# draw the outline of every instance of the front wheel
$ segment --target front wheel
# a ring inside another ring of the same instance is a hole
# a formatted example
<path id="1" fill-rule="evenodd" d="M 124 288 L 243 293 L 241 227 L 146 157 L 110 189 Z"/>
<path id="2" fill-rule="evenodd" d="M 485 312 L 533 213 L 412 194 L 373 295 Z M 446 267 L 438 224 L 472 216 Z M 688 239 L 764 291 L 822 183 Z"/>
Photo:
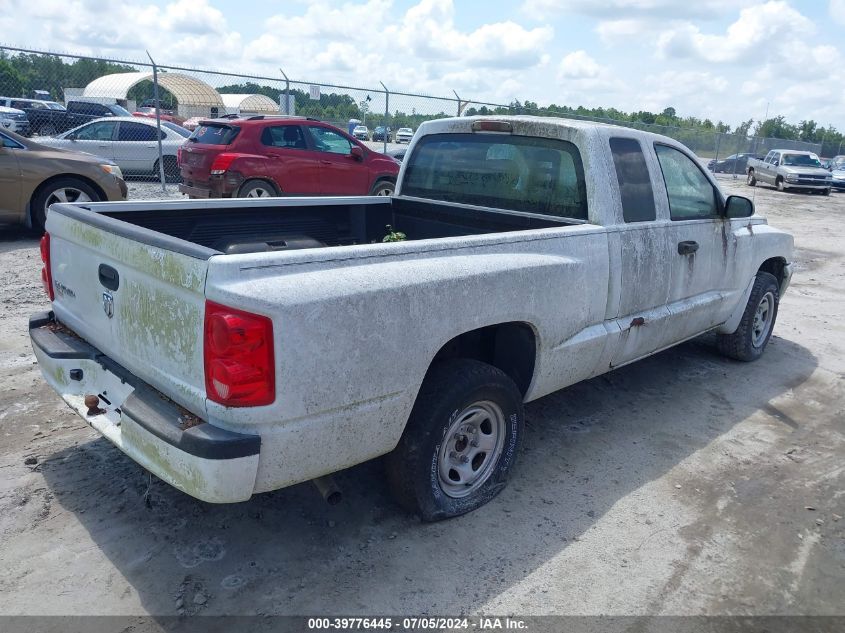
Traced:
<path id="1" fill-rule="evenodd" d="M 781 192 L 784 192 L 785 190 L 784 180 L 782 178 L 778 178 L 776 181 L 776 189 Z"/>
<path id="2" fill-rule="evenodd" d="M 512 380 L 500 370 L 490 365 L 470 359 L 456 359 L 441 362 L 432 367 L 424 381 L 399 444 L 386 458 L 387 479 L 394 496 L 401 505 L 426 521 L 434 521 L 461 515 L 476 509 L 489 501 L 503 489 L 515 462 L 524 427 L 524 415 L 521 394 Z"/>
<path id="3" fill-rule="evenodd" d="M 749 170 L 747 176 L 747 185 L 752 187 L 756 185 L 756 180 L 754 172 L 754 170 Z"/>
<path id="4" fill-rule="evenodd" d="M 54 124 L 48 123 L 41 126 L 39 132 L 40 136 L 52 136 L 56 135 L 58 130 Z"/>
<path id="5" fill-rule="evenodd" d="M 777 280 L 772 274 L 765 272 L 758 272 L 745 310 L 738 328 L 734 333 L 718 336 L 718 346 L 721 353 L 733 359 L 748 362 L 756 360 L 762 355 L 770 339 L 777 315 L 779 304 L 779 286 Z"/>
<path id="6" fill-rule="evenodd" d="M 42 186 L 34 197 L 31 204 L 31 220 L 33 228 L 39 231 L 44 231 L 47 213 L 51 205 L 57 203 L 79 203 L 100 201 L 101 197 L 91 186 L 84 182 L 75 178 L 61 178 Z"/>
<path id="7" fill-rule="evenodd" d="M 832 189 L 828 188 L 821 191 L 822 195 L 827 196 L 829 196 L 831 192 L 831 190 Z"/>

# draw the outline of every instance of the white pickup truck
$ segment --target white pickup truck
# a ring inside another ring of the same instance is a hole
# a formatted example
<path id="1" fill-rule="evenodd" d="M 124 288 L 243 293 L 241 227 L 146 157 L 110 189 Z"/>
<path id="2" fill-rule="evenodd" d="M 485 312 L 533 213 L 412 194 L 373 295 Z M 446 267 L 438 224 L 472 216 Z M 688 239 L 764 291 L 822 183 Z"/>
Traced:
<path id="1" fill-rule="evenodd" d="M 484 504 L 502 489 L 514 464 L 523 433 L 523 403 L 642 358 L 708 331 L 716 330 L 722 352 L 745 362 L 760 357 L 773 330 L 779 299 L 791 280 L 792 236 L 768 226 L 745 197 L 725 196 L 689 149 L 668 138 L 618 127 L 546 117 L 449 118 L 423 124 L 413 139 L 392 198 L 360 197 L 58 204 L 51 207 L 42 244 L 43 277 L 53 311 L 31 317 L 32 346 L 45 378 L 83 418 L 136 462 L 184 492 L 210 502 L 230 502 L 326 475 L 385 454 L 389 486 L 403 506 L 429 521 L 461 514 Z"/>
<path id="2" fill-rule="evenodd" d="M 747 182 L 748 186 L 755 186 L 758 182 L 771 185 L 782 191 L 789 189 L 797 189 L 829 195 L 832 187 L 832 175 L 827 169 L 823 168 L 821 162 L 815 153 L 807 151 L 778 149 L 769 151 L 764 159 L 749 158 L 746 165 Z"/>

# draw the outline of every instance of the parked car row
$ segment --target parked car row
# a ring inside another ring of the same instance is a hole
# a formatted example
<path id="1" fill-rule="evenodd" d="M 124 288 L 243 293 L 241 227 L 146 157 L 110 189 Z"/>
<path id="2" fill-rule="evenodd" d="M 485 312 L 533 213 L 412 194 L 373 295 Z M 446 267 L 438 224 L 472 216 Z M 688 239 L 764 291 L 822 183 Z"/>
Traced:
<path id="1" fill-rule="evenodd" d="M 19 99 L 4 97 L 0 97 L 0 106 L 16 109 L 24 113 L 28 121 L 29 127 L 28 133 L 44 136 L 52 136 L 98 118 L 120 116 L 131 116 L 131 113 L 121 106 L 116 104 L 107 104 L 81 100 L 68 101 L 66 106 L 57 102 L 32 99 Z"/>

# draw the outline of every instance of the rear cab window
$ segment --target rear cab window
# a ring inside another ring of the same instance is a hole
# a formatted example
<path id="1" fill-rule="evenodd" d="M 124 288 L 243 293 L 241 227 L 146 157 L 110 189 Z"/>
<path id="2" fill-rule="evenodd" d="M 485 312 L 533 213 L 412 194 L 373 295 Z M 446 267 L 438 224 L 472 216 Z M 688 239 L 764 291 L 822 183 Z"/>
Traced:
<path id="1" fill-rule="evenodd" d="M 516 135 L 459 133 L 427 135 L 420 139 L 407 165 L 402 187 L 402 194 L 436 200 L 583 220 L 587 220 L 587 204 L 586 185 L 581 157 L 576 146 L 568 141 Z"/>
<path id="2" fill-rule="evenodd" d="M 230 145 L 239 133 L 240 127 L 222 124 L 207 124 L 198 126 L 188 140 L 201 144 L 214 145 Z"/>
<path id="3" fill-rule="evenodd" d="M 608 139 L 614 163 L 623 211 L 623 218 L 626 223 L 652 221 L 656 220 L 656 211 L 653 191 L 650 176 L 641 145 L 637 139 L 616 137 Z"/>

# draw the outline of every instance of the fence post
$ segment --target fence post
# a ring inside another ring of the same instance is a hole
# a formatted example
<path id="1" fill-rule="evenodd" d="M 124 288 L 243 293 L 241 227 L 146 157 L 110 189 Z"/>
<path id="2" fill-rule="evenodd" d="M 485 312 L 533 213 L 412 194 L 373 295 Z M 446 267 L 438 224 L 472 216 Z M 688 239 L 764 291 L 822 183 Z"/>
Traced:
<path id="1" fill-rule="evenodd" d="M 290 102 L 289 104 L 290 96 L 290 83 L 288 78 L 284 71 L 280 67 L 279 69 L 284 78 L 286 83 L 285 94 L 285 114 L 290 116 Z"/>
<path id="2" fill-rule="evenodd" d="M 154 97 L 156 125 L 157 129 L 158 162 L 159 168 L 159 174 L 162 192 L 166 192 L 166 185 L 165 170 L 163 160 L 162 138 L 160 112 L 159 94 L 159 90 L 157 72 L 157 65 L 147 50 L 146 52 L 152 64 L 153 70 Z"/>
<path id="3" fill-rule="evenodd" d="M 718 131 L 716 134 L 716 143 L 714 160 L 718 162 L 719 155 L 721 138 L 722 134 Z"/>
<path id="4" fill-rule="evenodd" d="M 388 126 L 387 126 L 389 114 L 389 91 L 383 82 L 379 81 L 385 91 L 385 117 L 383 125 L 383 153 L 387 153 L 387 138 L 388 134 L 387 130 Z"/>

